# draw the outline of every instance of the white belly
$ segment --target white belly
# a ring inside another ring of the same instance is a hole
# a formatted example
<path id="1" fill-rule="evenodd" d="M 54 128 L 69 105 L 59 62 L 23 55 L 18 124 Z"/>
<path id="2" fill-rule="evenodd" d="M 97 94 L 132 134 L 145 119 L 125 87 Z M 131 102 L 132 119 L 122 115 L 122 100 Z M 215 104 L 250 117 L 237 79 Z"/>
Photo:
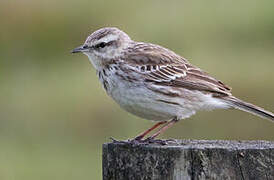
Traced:
<path id="1" fill-rule="evenodd" d="M 181 98 L 171 98 L 165 97 L 161 94 L 156 93 L 153 91 L 148 89 L 143 86 L 135 86 L 135 87 L 128 83 L 123 82 L 122 84 L 120 80 L 116 85 L 116 87 L 111 88 L 108 94 L 124 109 L 129 112 L 135 115 L 145 119 L 157 121 L 164 121 L 172 119 L 178 117 L 179 119 L 188 117 L 194 114 L 196 112 L 192 109 L 187 109 L 182 106 L 183 102 Z M 175 104 L 167 103 L 160 100 L 169 101 L 167 102 L 172 102 Z"/>
<path id="2" fill-rule="evenodd" d="M 155 101 L 154 98 L 155 95 L 151 93 L 148 91 L 146 91 L 141 88 L 131 88 L 127 89 L 115 89 L 112 93 L 112 97 L 122 108 L 131 113 L 140 117 L 151 120 L 162 121 L 171 119 L 175 117 L 176 117 L 176 112 L 175 107 L 171 108 L 167 106 L 163 103 Z"/>
<path id="3" fill-rule="evenodd" d="M 158 92 L 153 91 L 153 88 L 157 89 L 164 88 L 156 85 L 151 86 L 149 90 L 144 84 L 140 83 L 134 83 L 126 81 L 120 78 L 113 73 L 108 79 L 108 83 L 107 91 L 110 96 L 124 109 L 129 112 L 135 115 L 145 119 L 157 121 L 164 121 L 169 120 L 174 118 L 181 119 L 187 118 L 194 114 L 198 110 L 209 110 L 219 108 L 227 108 L 228 106 L 222 102 L 208 94 L 204 94 L 198 91 L 193 91 L 182 89 L 175 92 L 179 94 L 178 96 L 168 96 Z"/>

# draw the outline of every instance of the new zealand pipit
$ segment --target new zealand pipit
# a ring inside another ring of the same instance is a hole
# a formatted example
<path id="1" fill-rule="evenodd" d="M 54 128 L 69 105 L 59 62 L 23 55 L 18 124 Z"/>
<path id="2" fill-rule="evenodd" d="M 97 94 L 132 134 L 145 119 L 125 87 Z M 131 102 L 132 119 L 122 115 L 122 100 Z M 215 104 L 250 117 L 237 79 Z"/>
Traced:
<path id="1" fill-rule="evenodd" d="M 88 56 L 89 59 L 95 68 L 100 81 L 106 91 L 122 108 L 131 113 L 142 118 L 159 122 L 149 129 L 136 137 L 134 140 L 141 141 L 149 132 L 163 124 L 164 124 L 158 131 L 147 139 L 153 139 L 179 120 L 189 117 L 199 110 L 206 110 L 232 108 L 239 109 L 259 116 L 274 121 L 274 114 L 259 107 L 245 102 L 231 95 L 231 89 L 220 81 L 210 76 L 205 72 L 189 63 L 186 59 L 169 50 L 158 45 L 147 43 L 133 41 L 126 33 L 116 28 L 103 28 L 94 32 L 88 37 L 83 45 L 73 50 L 72 53 L 76 53 L 81 52 Z"/>

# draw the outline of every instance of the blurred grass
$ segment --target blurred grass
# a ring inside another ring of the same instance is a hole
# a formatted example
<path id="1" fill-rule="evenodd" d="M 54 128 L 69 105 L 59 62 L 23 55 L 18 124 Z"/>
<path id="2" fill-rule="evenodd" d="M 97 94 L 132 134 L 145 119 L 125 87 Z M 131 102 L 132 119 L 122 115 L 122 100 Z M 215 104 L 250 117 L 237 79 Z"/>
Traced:
<path id="1" fill-rule="evenodd" d="M 124 30 L 134 39 L 140 41 L 147 41 L 165 46 L 186 57 L 193 63 L 233 87 L 233 92 L 235 96 L 264 107 L 273 111 L 274 107 L 274 70 L 274 20 L 273 1 L 264 0 L 259 2 L 254 0 L 228 1 L 155 1 L 90 1 L 86 0 L 76 1 L 67 1 L 1 0 L 0 5 L 0 20 L 1 24 L 0 35 L 0 146 L 0 179 L 77 179 L 101 179 L 101 144 L 108 141 L 110 136 L 120 139 L 130 138 L 152 125 L 152 123 L 133 116 L 120 109 L 104 92 L 95 75 L 95 71 L 83 55 L 70 55 L 70 50 L 81 44 L 89 33 L 101 27 L 108 26 L 116 26 Z M 187 120 L 182 121 L 167 132 L 163 137 L 202 139 L 257 139 L 274 140 L 274 127 L 270 122 L 242 112 L 230 110 L 218 110 L 211 112 L 201 112 Z"/>

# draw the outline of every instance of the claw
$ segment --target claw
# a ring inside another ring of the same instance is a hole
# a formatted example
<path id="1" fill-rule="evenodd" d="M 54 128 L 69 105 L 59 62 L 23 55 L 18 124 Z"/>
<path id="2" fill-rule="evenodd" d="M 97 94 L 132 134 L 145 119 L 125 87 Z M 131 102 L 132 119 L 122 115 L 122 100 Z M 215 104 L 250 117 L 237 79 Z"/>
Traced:
<path id="1" fill-rule="evenodd" d="M 148 138 L 144 140 L 144 142 L 150 144 L 154 144 L 167 145 L 169 142 L 169 140 L 154 139 L 150 137 L 148 137 Z"/>
<path id="2" fill-rule="evenodd" d="M 128 141 L 117 140 L 112 137 L 109 138 L 111 139 L 113 143 L 127 143 Z"/>

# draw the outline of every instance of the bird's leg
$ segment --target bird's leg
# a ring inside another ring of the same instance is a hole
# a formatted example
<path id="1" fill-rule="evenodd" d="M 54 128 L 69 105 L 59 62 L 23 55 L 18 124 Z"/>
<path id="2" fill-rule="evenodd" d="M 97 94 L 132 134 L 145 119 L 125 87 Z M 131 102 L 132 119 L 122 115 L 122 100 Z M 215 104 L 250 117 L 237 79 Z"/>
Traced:
<path id="1" fill-rule="evenodd" d="M 147 141 L 148 142 L 154 139 L 159 135 L 165 131 L 170 127 L 175 124 L 175 123 L 179 121 L 177 118 L 174 118 L 161 128 L 155 133 L 143 141 Z"/>
<path id="2" fill-rule="evenodd" d="M 161 121 L 163 122 L 159 122 L 157 123 L 153 126 L 147 130 L 135 137 L 133 140 L 138 141 L 139 141 L 145 136 L 153 130 L 160 126 L 161 125 L 167 123 L 167 121 Z"/>

